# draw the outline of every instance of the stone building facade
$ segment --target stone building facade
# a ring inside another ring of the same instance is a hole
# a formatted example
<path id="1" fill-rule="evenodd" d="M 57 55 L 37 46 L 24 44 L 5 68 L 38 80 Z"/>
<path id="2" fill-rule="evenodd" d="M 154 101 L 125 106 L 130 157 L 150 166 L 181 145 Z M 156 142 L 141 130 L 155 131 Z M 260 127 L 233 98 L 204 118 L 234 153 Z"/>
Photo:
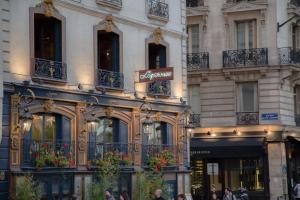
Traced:
<path id="1" fill-rule="evenodd" d="M 21 180 L 25 172 L 30 172 L 40 183 L 43 189 L 43 196 L 48 199 L 86 199 L 87 185 L 92 181 L 95 170 L 95 160 L 104 158 L 107 153 L 118 153 L 127 163 L 122 169 L 120 183 L 114 190 L 116 195 L 122 190 L 128 190 L 131 196 L 136 172 L 147 168 L 148 159 L 164 150 L 171 152 L 176 162 L 164 170 L 164 178 L 168 185 L 170 194 L 184 193 L 189 194 L 189 173 L 186 162 L 185 137 L 186 131 L 180 121 L 186 108 L 184 101 L 187 95 L 186 82 L 185 51 L 186 35 L 184 31 L 186 24 L 186 9 L 184 0 L 161 1 L 145 0 L 140 1 L 130 0 L 1 0 L 1 56 L 0 65 L 3 70 L 3 92 L 3 139 L 0 145 L 0 199 L 7 199 L 15 190 L 16 183 Z M 175 80 L 159 81 L 148 83 L 138 83 L 138 71 L 146 69 L 158 69 L 173 66 Z M 42 155 L 48 155 L 50 151 L 52 156 L 61 156 L 63 162 L 44 162 Z M 150 130 L 145 131 L 145 120 L 151 120 Z"/>
<path id="2" fill-rule="evenodd" d="M 294 185 L 300 179 L 299 160 L 300 152 L 298 147 L 300 135 L 299 122 L 299 49 L 299 40 L 300 36 L 298 24 L 299 8 L 299 1 L 279 0 L 220 0 L 216 1 L 202 0 L 197 1 L 189 0 L 187 4 L 187 29 L 188 35 L 187 56 L 189 102 L 194 113 L 192 117 L 199 125 L 195 130 L 191 142 L 192 192 L 195 199 L 208 199 L 207 195 L 212 187 L 216 187 L 218 195 L 222 195 L 225 187 L 231 187 L 235 193 L 241 187 L 246 187 L 251 199 L 287 199 L 291 198 Z"/>

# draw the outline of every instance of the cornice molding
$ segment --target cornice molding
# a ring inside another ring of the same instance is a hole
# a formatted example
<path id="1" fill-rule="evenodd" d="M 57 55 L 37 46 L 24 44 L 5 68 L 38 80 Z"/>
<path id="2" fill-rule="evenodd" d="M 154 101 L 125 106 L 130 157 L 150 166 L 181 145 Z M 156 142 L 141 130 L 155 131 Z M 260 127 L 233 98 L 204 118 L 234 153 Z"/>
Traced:
<path id="1" fill-rule="evenodd" d="M 224 4 L 222 9 L 223 13 L 233 13 L 238 12 L 253 11 L 266 10 L 268 6 L 268 3 L 266 1 L 248 2 L 242 1 L 244 2 L 236 3 L 228 3 Z"/>

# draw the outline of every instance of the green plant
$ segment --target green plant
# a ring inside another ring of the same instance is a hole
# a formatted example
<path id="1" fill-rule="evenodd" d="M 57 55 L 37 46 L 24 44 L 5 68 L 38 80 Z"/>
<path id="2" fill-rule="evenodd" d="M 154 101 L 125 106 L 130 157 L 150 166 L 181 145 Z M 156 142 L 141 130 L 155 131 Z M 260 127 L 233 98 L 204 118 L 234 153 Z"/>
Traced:
<path id="1" fill-rule="evenodd" d="M 25 177 L 20 177 L 17 179 L 16 188 L 16 193 L 13 199 L 16 200 L 40 200 L 41 198 L 41 187 L 38 182 L 33 179 L 32 176 L 28 175 L 23 176 Z"/>
<path id="2" fill-rule="evenodd" d="M 154 155 L 155 156 L 150 156 L 148 163 L 149 168 L 154 171 L 159 173 L 162 169 L 163 167 L 170 166 L 174 165 L 176 163 L 174 154 L 169 150 L 164 150 L 158 154 Z"/>

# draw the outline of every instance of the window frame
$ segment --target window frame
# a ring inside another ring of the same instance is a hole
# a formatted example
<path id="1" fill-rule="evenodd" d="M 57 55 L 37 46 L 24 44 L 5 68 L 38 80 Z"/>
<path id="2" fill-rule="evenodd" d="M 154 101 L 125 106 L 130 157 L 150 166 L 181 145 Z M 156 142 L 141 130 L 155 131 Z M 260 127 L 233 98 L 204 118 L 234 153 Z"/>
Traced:
<path id="1" fill-rule="evenodd" d="M 235 35 L 236 35 L 235 39 L 235 43 L 236 49 L 251 49 L 257 48 L 258 44 L 257 30 L 258 30 L 257 24 L 257 20 L 255 19 L 246 19 L 244 20 L 235 20 Z M 238 40 L 239 36 L 238 31 L 238 24 L 243 24 L 244 26 L 244 48 L 239 48 Z M 249 38 L 250 39 L 249 33 L 250 27 L 250 23 L 252 23 L 252 35 L 253 33 L 252 39 L 252 43 L 253 43 L 251 48 L 250 48 L 249 44 L 250 42 Z"/>
<path id="2" fill-rule="evenodd" d="M 188 34 L 187 45 L 187 52 L 189 53 L 200 53 L 200 48 L 201 50 L 200 43 L 200 24 L 188 24 L 187 27 Z M 196 47 L 197 45 L 198 49 L 196 52 L 194 52 L 193 48 L 194 50 L 195 43 L 193 37 L 194 34 L 192 30 L 193 30 L 194 27 L 196 31 L 197 29 L 198 31 L 196 35 L 198 36 L 197 38 L 197 42 Z"/>
<path id="3" fill-rule="evenodd" d="M 236 83 L 236 94 L 237 104 L 236 109 L 237 107 L 237 112 L 244 113 L 255 113 L 259 112 L 259 91 L 258 82 L 256 81 L 251 81 L 247 82 L 240 82 Z M 241 98 L 242 98 L 241 94 L 242 90 L 242 87 L 240 87 L 244 84 L 255 84 L 256 87 L 254 87 L 254 103 L 253 101 L 254 106 L 254 110 L 252 111 L 243 110 L 245 109 L 241 107 L 243 103 Z"/>

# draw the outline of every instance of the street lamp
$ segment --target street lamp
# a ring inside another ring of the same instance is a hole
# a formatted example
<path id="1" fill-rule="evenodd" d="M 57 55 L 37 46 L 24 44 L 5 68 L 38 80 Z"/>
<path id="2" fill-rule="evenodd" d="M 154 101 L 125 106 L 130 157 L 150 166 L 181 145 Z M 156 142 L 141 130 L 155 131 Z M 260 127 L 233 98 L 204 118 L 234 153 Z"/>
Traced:
<path id="1" fill-rule="evenodd" d="M 99 126 L 99 119 L 96 117 L 94 112 L 92 112 L 90 116 L 86 119 L 87 123 L 88 131 L 90 133 L 95 133 L 97 130 Z"/>
<path id="2" fill-rule="evenodd" d="M 24 109 L 24 113 L 22 115 L 21 114 L 19 118 L 21 122 L 21 130 L 23 133 L 24 134 L 28 133 L 30 130 L 32 125 L 33 119 L 33 117 L 31 113 L 30 113 L 28 108 L 27 107 Z"/>
<path id="3" fill-rule="evenodd" d="M 153 124 L 153 121 L 152 121 L 150 116 L 148 115 L 147 114 L 145 121 L 143 123 L 143 132 L 148 135 L 150 134 L 152 129 L 151 128 Z"/>

